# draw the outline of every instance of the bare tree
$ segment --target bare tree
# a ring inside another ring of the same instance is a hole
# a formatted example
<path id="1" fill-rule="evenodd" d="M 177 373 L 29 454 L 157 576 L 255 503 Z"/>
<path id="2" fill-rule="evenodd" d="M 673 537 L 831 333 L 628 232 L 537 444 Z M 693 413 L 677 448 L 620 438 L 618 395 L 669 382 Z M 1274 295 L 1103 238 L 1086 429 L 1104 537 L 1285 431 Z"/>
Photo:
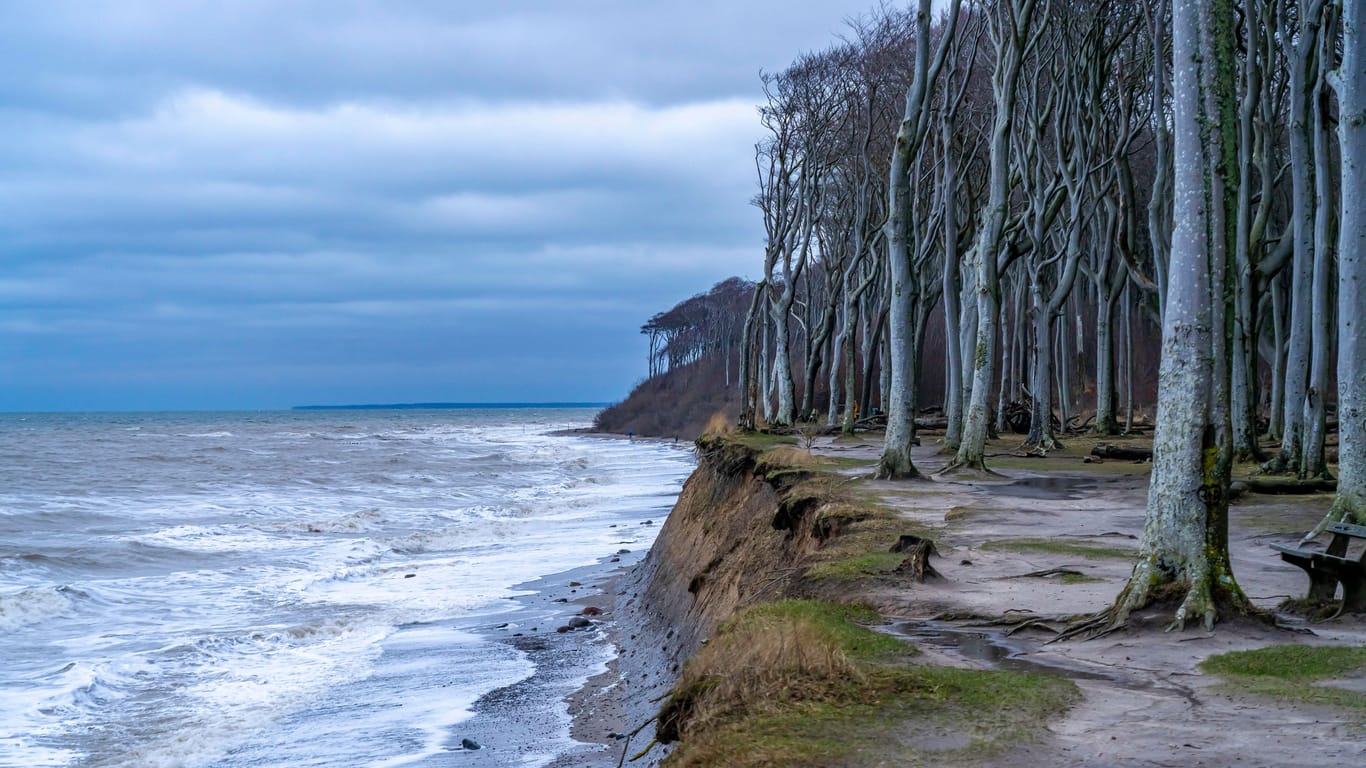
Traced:
<path id="1" fill-rule="evenodd" d="M 1366 305 L 1366 0 L 1342 0 L 1343 52 L 1341 63 L 1330 79 L 1339 101 L 1338 137 L 1342 154 L 1338 279 L 1338 323 L 1340 348 L 1337 363 L 1340 457 L 1337 493 L 1331 511 L 1306 538 L 1316 536 L 1330 525 L 1341 520 L 1366 525 L 1366 330 L 1363 326 L 1363 309 Z"/>
<path id="2" fill-rule="evenodd" d="M 894 144 L 888 183 L 887 260 L 891 284 L 889 323 L 891 381 L 887 409 L 887 427 L 883 451 L 877 472 L 880 478 L 898 478 L 919 476 L 911 460 L 911 446 L 914 438 L 915 338 L 914 313 L 919 310 L 920 280 L 915 273 L 909 241 L 912 214 L 911 187 L 912 166 L 918 158 L 930 123 L 930 101 L 956 29 L 960 2 L 950 2 L 949 14 L 932 63 L 930 59 L 930 0 L 920 0 L 916 21 L 914 77 L 906 94 L 904 111 Z"/>
<path id="3" fill-rule="evenodd" d="M 989 426 L 989 397 L 995 374 L 994 363 L 997 341 L 997 325 L 1000 308 L 1000 270 L 1008 256 L 1003 251 L 1010 193 L 1010 131 L 1017 99 L 1017 86 L 1024 59 L 1038 42 L 1044 27 L 1035 23 L 1036 15 L 1046 15 L 1049 0 L 1043 0 L 1043 13 L 1039 14 L 1040 0 L 1003 0 L 982 12 L 989 14 L 988 32 L 996 52 L 992 83 L 995 114 L 991 130 L 988 198 L 976 242 L 976 341 L 972 357 L 972 391 L 965 416 L 961 442 L 953 463 L 954 468 L 985 469 L 984 455 Z"/>

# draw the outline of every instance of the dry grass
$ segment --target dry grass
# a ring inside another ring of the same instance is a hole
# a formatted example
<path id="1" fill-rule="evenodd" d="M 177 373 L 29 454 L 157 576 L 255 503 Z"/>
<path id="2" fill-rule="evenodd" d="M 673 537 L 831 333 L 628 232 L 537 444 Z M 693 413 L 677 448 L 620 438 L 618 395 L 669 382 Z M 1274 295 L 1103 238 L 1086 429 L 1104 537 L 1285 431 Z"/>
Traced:
<path id="1" fill-rule="evenodd" d="M 725 412 L 718 411 L 711 416 L 706 422 L 701 434 L 702 437 L 711 438 L 723 437 L 733 434 L 737 429 Z"/>
<path id="2" fill-rule="evenodd" d="M 1039 733 L 1047 719 L 1076 701 L 1076 686 L 1057 677 L 947 668 L 914 664 L 915 647 L 860 625 L 879 617 L 867 609 L 809 600 L 793 600 L 756 606 L 724 625 L 715 638 L 689 661 L 660 717 L 658 734 L 681 743 L 665 764 L 673 768 L 754 768 L 775 766 L 812 766 L 860 768 L 882 765 L 928 766 L 974 762 L 1000 755 Z M 931 747 L 913 736 L 946 729 L 962 735 L 953 745 Z"/>
<path id="3" fill-rule="evenodd" d="M 805 468 L 814 468 L 823 466 L 828 463 L 821 457 L 813 454 L 808 450 L 793 446 L 779 445 L 764 452 L 760 459 L 761 466 L 772 467 Z"/>
<path id="4" fill-rule="evenodd" d="M 832 684 L 856 684 L 862 681 L 863 675 L 841 648 L 830 642 L 827 631 L 810 618 L 796 617 L 790 620 L 756 622 L 743 630 L 723 635 L 688 665 L 678 689 L 690 693 L 686 724 L 687 730 L 709 730 L 742 714 L 762 713 L 786 697 L 815 702 L 828 698 Z"/>

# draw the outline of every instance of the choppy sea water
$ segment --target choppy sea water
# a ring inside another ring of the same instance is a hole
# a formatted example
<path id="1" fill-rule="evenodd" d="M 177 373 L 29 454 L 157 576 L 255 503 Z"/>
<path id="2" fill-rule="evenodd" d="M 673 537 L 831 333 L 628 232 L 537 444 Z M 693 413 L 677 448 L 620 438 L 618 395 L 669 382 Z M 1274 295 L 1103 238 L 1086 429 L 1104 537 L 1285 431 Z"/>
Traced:
<path id="1" fill-rule="evenodd" d="M 533 677 L 533 658 L 479 628 L 518 622 L 526 581 L 598 562 L 623 547 L 647 548 L 657 528 L 637 522 L 666 514 L 692 465 L 691 453 L 665 444 L 551 435 L 552 430 L 587 425 L 591 410 L 513 410 L 31 415 L 0 413 L 0 766 L 381 766 L 450 764 L 457 730 L 479 697 Z M 541 765 L 557 753 L 555 743 L 522 750 L 519 764 Z M 567 721 L 548 729 L 567 741 Z"/>

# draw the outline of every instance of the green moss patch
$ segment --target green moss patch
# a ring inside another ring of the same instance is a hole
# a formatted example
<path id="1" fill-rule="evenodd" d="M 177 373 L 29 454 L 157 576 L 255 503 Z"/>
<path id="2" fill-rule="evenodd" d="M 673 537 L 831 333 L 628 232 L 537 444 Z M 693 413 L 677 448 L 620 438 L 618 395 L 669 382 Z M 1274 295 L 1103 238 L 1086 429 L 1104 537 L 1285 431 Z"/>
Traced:
<path id="1" fill-rule="evenodd" d="M 1111 558 L 1118 559 L 1130 559 L 1136 556 L 1137 551 L 1133 549 L 1100 545 L 1076 540 L 1051 538 L 1018 538 L 987 541 L 978 548 L 989 551 L 1039 552 L 1095 559 Z"/>
<path id="2" fill-rule="evenodd" d="M 1203 672 L 1219 675 L 1227 680 L 1229 688 L 1254 694 L 1302 703 L 1349 708 L 1366 715 L 1366 693 L 1329 684 L 1335 680 L 1359 679 L 1366 675 L 1366 648 L 1341 646 L 1277 645 L 1254 650 L 1233 652 L 1210 657 L 1198 665 Z"/>

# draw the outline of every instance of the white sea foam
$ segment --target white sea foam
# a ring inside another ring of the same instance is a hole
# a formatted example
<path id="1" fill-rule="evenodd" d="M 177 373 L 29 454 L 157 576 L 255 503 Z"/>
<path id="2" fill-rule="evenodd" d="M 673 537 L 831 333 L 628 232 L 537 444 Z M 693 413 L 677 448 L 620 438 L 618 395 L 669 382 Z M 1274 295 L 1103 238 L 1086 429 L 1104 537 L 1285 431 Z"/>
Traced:
<path id="1" fill-rule="evenodd" d="M 10 632 L 25 626 L 41 622 L 66 613 L 72 609 L 72 601 L 62 588 L 33 587 L 14 592 L 0 595 L 0 632 Z"/>
<path id="2" fill-rule="evenodd" d="M 166 766 L 393 765 L 431 762 L 484 693 L 523 680 L 535 670 L 525 653 L 460 629 L 459 623 L 515 621 L 517 584 L 593 562 L 622 546 L 643 547 L 658 528 L 636 524 L 647 516 L 659 522 L 690 463 L 686 455 L 654 444 L 547 437 L 545 430 L 571 425 L 533 413 L 443 414 L 166 415 L 69 420 L 57 415 L 25 423 L 20 452 L 12 423 L 1 416 L 0 469 L 4 583 L 30 585 L 0 595 L 0 631 L 7 632 L 0 682 L 0 765 Z M 545 762 L 566 732 L 522 753 L 535 762 Z M 584 677 L 597 665 L 595 651 L 578 660 Z"/>

